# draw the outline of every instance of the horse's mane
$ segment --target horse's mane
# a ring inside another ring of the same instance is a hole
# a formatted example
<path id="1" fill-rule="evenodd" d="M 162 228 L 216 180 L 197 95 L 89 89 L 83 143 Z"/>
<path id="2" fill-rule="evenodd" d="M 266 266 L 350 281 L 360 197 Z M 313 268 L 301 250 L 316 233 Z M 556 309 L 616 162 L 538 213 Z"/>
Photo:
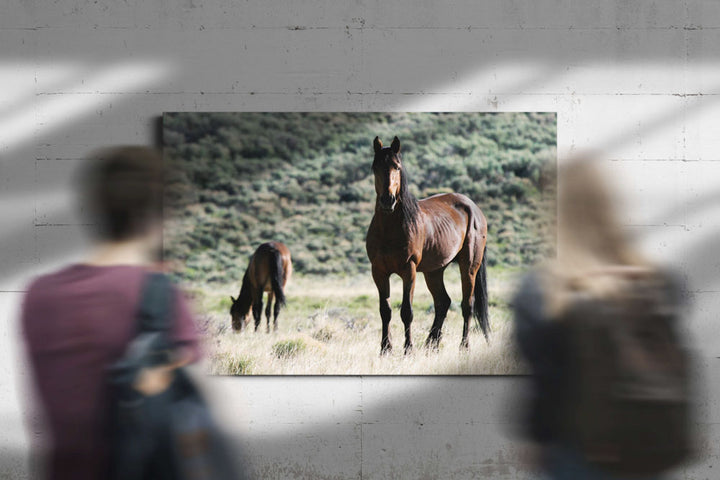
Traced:
<path id="1" fill-rule="evenodd" d="M 252 295 L 252 289 L 250 280 L 249 275 L 249 266 L 244 275 L 242 285 L 238 297 L 234 306 L 238 309 L 237 311 L 241 317 L 245 317 L 249 312 L 253 302 Z"/>
<path id="2" fill-rule="evenodd" d="M 407 172 L 403 167 L 401 177 L 401 182 L 398 202 L 401 211 L 406 221 L 414 221 L 419 213 L 419 207 L 418 202 L 414 195 L 410 192 L 408 184 L 408 177 Z"/>

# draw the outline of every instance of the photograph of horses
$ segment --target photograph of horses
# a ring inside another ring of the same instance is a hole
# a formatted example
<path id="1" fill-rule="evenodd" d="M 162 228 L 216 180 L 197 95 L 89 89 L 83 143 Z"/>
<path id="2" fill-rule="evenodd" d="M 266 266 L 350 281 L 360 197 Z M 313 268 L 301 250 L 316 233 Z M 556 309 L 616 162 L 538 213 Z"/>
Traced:
<path id="1" fill-rule="evenodd" d="M 544 112 L 458 112 L 436 113 L 267 112 L 231 113 L 178 112 L 163 114 L 163 140 L 166 165 L 164 259 L 195 307 L 198 324 L 205 340 L 208 372 L 223 375 L 484 375 L 525 373 L 514 348 L 510 302 L 520 276 L 536 263 L 555 256 L 556 162 L 556 114 Z"/>

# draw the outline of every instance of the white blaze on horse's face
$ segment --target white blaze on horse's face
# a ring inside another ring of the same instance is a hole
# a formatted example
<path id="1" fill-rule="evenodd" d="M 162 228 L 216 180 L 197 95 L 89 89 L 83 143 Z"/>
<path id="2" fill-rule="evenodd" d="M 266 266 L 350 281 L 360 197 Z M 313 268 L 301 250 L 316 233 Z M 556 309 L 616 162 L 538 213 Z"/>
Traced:
<path id="1" fill-rule="evenodd" d="M 401 172 L 400 167 L 388 162 L 388 166 L 375 173 L 375 184 L 376 192 L 380 206 L 385 210 L 390 211 L 394 211 L 400 191 L 401 179 Z"/>
<path id="2" fill-rule="evenodd" d="M 383 148 L 382 143 L 376 136 L 373 143 L 375 154 L 373 165 L 373 170 L 375 177 L 375 186 L 378 204 L 383 210 L 393 212 L 396 206 L 401 192 L 402 176 L 402 167 L 399 155 L 400 149 L 400 140 L 396 137 L 394 138 L 390 148 Z"/>

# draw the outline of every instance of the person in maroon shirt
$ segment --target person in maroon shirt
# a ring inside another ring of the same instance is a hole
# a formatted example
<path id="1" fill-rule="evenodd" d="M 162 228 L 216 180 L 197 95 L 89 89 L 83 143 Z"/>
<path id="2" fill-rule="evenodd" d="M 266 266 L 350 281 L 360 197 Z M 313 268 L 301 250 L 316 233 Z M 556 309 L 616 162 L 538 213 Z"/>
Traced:
<path id="1" fill-rule="evenodd" d="M 122 147 L 102 152 L 92 159 L 83 179 L 84 194 L 98 232 L 98 244 L 85 261 L 33 280 L 24 299 L 21 322 L 39 403 L 45 423 L 44 429 L 49 441 L 40 456 L 45 461 L 40 470 L 49 479 L 106 479 L 108 468 L 107 410 L 109 403 L 106 375 L 107 367 L 120 358 L 136 333 L 137 323 L 136 315 L 144 277 L 157 264 L 162 242 L 162 159 L 158 152 L 144 147 Z M 134 388 L 147 395 L 161 393 L 171 382 L 173 369 L 199 358 L 198 336 L 186 301 L 177 292 L 170 335 L 176 346 L 174 363 L 141 371 Z"/>

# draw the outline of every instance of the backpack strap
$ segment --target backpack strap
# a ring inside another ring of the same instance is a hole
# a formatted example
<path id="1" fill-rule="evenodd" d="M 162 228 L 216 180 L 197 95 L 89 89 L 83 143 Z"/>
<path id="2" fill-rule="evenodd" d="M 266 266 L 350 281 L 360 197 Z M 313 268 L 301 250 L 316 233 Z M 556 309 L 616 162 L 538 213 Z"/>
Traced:
<path id="1" fill-rule="evenodd" d="M 143 366 L 150 366 L 164 364 L 170 362 L 173 354 L 170 336 L 171 321 L 173 317 L 172 307 L 174 303 L 174 290 L 168 277 L 161 273 L 154 272 L 146 274 L 143 284 L 140 303 L 137 311 L 136 336 L 129 349 L 128 353 L 138 359 L 142 359 Z"/>
<path id="2" fill-rule="evenodd" d="M 154 272 L 146 274 L 144 279 L 140 302 L 137 314 L 137 333 L 168 333 L 170 328 L 170 318 L 172 318 L 172 309 L 174 293 L 171 282 L 167 276 L 161 273 Z"/>

